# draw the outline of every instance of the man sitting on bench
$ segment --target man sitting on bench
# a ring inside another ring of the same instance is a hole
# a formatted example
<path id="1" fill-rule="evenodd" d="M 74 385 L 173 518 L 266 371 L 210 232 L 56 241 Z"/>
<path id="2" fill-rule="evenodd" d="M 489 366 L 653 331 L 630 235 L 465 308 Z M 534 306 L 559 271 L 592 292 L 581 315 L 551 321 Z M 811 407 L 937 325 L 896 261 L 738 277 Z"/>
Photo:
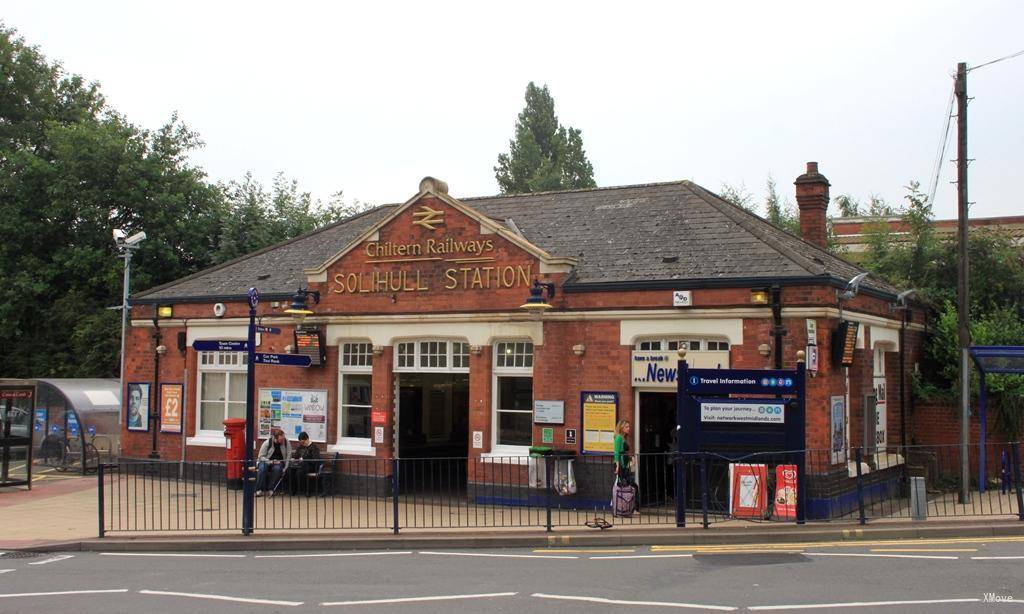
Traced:
<path id="1" fill-rule="evenodd" d="M 310 441 L 309 434 L 304 431 L 298 435 L 298 446 L 292 454 L 288 470 L 288 481 L 290 494 L 294 495 L 298 494 L 301 485 L 309 495 L 309 482 L 311 474 L 315 474 L 319 465 L 320 454 L 318 446 Z"/>
<path id="2" fill-rule="evenodd" d="M 256 496 L 261 496 L 266 493 L 270 495 L 278 483 L 283 472 L 285 459 L 290 456 L 290 445 L 284 433 L 280 429 L 274 428 L 269 439 L 262 444 L 258 454 L 258 467 L 256 485 Z"/>

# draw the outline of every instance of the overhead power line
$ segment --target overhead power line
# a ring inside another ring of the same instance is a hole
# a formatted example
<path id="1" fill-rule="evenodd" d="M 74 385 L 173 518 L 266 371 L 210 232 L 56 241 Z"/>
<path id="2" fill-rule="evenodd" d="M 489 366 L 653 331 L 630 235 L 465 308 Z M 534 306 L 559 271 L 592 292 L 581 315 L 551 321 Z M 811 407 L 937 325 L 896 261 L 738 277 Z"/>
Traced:
<path id="1" fill-rule="evenodd" d="M 968 68 L 968 71 L 971 71 L 987 66 L 1000 62 L 1018 57 L 1024 55 L 1024 49 L 1015 53 L 999 58 Z"/>
<path id="2" fill-rule="evenodd" d="M 939 141 L 939 145 L 933 165 L 928 192 L 928 200 L 929 204 L 934 204 L 934 199 L 945 158 L 951 124 L 953 104 L 955 99 L 955 85 L 951 89 L 943 123 L 943 127 Z"/>

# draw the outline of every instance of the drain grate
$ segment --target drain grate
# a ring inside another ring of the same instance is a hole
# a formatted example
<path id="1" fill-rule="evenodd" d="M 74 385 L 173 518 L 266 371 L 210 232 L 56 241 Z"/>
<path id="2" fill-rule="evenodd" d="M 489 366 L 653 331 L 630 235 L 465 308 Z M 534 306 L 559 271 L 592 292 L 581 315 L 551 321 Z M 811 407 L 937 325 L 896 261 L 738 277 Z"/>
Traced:
<path id="1" fill-rule="evenodd" d="M 34 558 L 40 556 L 40 553 L 24 551 L 12 551 L 0 553 L 0 559 L 21 559 Z"/>

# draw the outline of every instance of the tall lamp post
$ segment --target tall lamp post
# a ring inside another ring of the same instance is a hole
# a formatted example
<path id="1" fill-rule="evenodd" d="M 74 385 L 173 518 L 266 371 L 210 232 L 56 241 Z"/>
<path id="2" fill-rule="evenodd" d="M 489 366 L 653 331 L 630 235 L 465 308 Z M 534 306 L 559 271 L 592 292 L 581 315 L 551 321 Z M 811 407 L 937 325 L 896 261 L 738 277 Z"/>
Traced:
<path id="1" fill-rule="evenodd" d="M 142 241 L 146 239 L 146 232 L 139 232 L 129 237 L 123 230 L 115 228 L 113 232 L 113 239 L 124 260 L 123 279 L 123 288 L 121 310 L 122 314 L 120 360 L 120 370 L 119 383 L 122 397 L 122 409 L 119 413 L 118 425 L 122 425 L 124 413 L 123 409 L 125 394 L 125 361 L 126 333 L 129 307 L 128 302 L 130 291 L 130 271 L 132 255 Z"/>

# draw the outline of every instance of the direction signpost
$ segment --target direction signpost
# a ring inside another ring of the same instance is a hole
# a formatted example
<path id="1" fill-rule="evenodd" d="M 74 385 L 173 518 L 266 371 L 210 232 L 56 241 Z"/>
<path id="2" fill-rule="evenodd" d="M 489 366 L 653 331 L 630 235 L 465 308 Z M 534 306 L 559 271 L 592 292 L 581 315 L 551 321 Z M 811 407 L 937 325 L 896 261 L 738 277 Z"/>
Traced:
<path id="1" fill-rule="evenodd" d="M 311 358 L 305 355 L 293 354 L 261 353 L 254 353 L 254 362 L 260 364 L 282 366 L 310 367 L 311 363 Z"/>
<path id="2" fill-rule="evenodd" d="M 194 350 L 201 351 L 243 352 L 248 350 L 248 344 L 246 341 L 224 340 L 195 340 L 192 345 Z"/>
<path id="3" fill-rule="evenodd" d="M 199 350 L 202 343 L 211 344 L 217 347 L 202 348 L 223 351 L 248 351 L 247 368 L 246 418 L 245 439 L 245 478 L 243 482 L 243 497 L 242 530 L 243 536 L 252 534 L 254 526 L 255 486 L 254 481 L 249 479 L 254 468 L 253 455 L 255 440 L 255 399 L 255 364 L 282 366 L 309 367 L 311 363 L 310 357 L 305 355 L 264 353 L 255 351 L 256 346 L 255 337 L 257 333 L 276 334 L 281 333 L 280 328 L 256 325 L 256 313 L 259 300 L 259 291 L 253 286 L 248 292 L 249 316 L 248 341 L 220 341 L 194 342 L 192 346 Z"/>

